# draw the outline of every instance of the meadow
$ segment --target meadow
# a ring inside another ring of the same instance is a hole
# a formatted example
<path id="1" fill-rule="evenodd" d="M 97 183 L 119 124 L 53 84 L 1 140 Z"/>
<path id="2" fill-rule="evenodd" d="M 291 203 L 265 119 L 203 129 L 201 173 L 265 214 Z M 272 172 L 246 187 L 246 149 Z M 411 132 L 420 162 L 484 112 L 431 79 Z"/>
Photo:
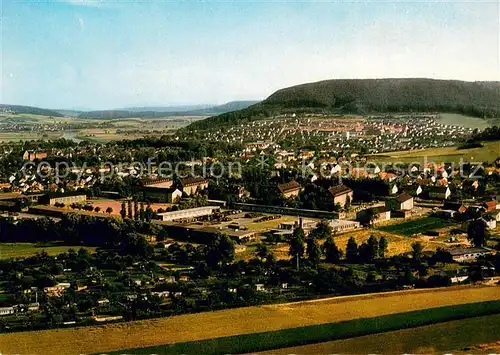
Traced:
<path id="1" fill-rule="evenodd" d="M 482 130 L 490 126 L 489 122 L 487 120 L 477 117 L 465 116 L 465 115 L 449 113 L 441 113 L 439 119 L 439 123 L 443 124 L 459 126 L 475 129 L 476 128 Z"/>
<path id="2" fill-rule="evenodd" d="M 457 163 L 461 161 L 480 162 L 493 162 L 500 156 L 500 141 L 494 142 L 484 142 L 482 147 L 466 149 L 459 149 L 455 146 L 450 147 L 434 148 L 415 150 L 397 151 L 371 155 L 367 156 L 367 160 L 384 163 L 418 163 L 422 164 L 441 163 Z"/>
<path id="3" fill-rule="evenodd" d="M 0 353 L 59 353 L 88 354 L 195 341 L 246 334 L 270 332 L 279 330 L 347 321 L 422 310 L 431 308 L 461 305 L 474 302 L 500 301 L 499 287 L 462 286 L 428 290 L 413 290 L 355 296 L 347 296 L 292 303 L 267 305 L 232 309 L 194 314 L 187 314 L 173 317 L 97 326 L 47 330 L 4 334 L 0 334 Z M 471 314 L 471 309 L 467 309 L 467 314 Z M 500 305 L 496 303 L 499 312 Z M 293 346 L 283 344 L 279 346 Z"/>
<path id="4" fill-rule="evenodd" d="M 59 245 L 53 243 L 49 244 L 20 243 L 0 243 L 0 259 L 17 258 L 24 258 L 33 256 L 40 252 L 44 251 L 51 255 L 57 255 L 61 253 L 67 252 L 71 248 L 76 251 L 82 248 L 89 250 L 90 252 L 94 252 L 96 248 L 90 247 L 75 246 Z"/>

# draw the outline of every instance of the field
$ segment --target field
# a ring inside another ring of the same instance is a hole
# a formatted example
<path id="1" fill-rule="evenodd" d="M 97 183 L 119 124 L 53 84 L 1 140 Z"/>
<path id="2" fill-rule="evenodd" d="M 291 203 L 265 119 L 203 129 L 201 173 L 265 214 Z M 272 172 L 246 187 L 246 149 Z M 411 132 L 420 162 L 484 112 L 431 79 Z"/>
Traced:
<path id="1" fill-rule="evenodd" d="M 415 234 L 424 233 L 431 230 L 439 228 L 447 227 L 453 224 L 449 222 L 450 221 L 441 218 L 431 217 L 423 217 L 425 218 L 416 219 L 396 224 L 392 224 L 377 228 L 377 229 L 385 232 L 397 234 L 407 236 L 411 236 Z"/>
<path id="2" fill-rule="evenodd" d="M 419 150 L 398 151 L 372 155 L 367 156 L 367 159 L 372 161 L 390 163 L 422 163 L 433 163 L 460 162 L 461 158 L 463 161 L 482 162 L 492 162 L 500 156 L 500 141 L 495 142 L 487 142 L 483 143 L 484 146 L 479 148 L 463 149 L 460 150 L 455 147 L 432 148 Z"/>
<path id="3" fill-rule="evenodd" d="M 48 244 L 44 245 L 40 244 L 26 243 L 0 243 L 0 259 L 17 258 L 23 258 L 33 256 L 37 253 L 44 250 L 50 255 L 57 255 L 61 253 L 66 252 L 71 248 L 75 250 L 82 248 L 82 246 L 72 246 Z M 96 248 L 88 247 L 84 247 L 83 248 L 93 252 Z"/>
<path id="4" fill-rule="evenodd" d="M 71 328 L 7 334 L 0 334 L 0 353 L 35 353 L 86 354 L 169 344 L 260 332 L 264 332 L 365 318 L 369 318 L 398 313 L 477 302 L 500 300 L 499 287 L 473 287 L 467 286 L 428 290 L 416 290 L 357 296 L 348 296 L 303 302 L 240 308 L 194 314 L 189 314 L 167 318 L 89 327 Z"/>
<path id="5" fill-rule="evenodd" d="M 341 353 L 360 354 L 382 354 L 386 353 L 399 354 L 464 353 L 485 354 L 498 353 L 500 346 L 500 315 L 497 314 L 447 322 L 408 329 L 364 336 L 315 344 L 259 352 L 263 355 L 312 354 L 337 354 Z"/>
<path id="6" fill-rule="evenodd" d="M 482 130 L 490 126 L 488 122 L 484 119 L 476 117 L 464 116 L 465 115 L 446 113 L 440 114 L 439 122 L 442 124 L 452 125 L 457 126 L 461 126 L 466 128 L 470 128 L 474 129 L 477 128 Z"/>
<path id="7" fill-rule="evenodd" d="M 268 349 L 279 349 L 291 344 L 296 345 L 315 343 L 321 341 L 337 339 L 347 339 L 365 335 L 410 328 L 454 320 L 500 313 L 500 301 L 493 301 L 428 309 L 417 311 L 400 313 L 369 318 L 357 319 L 335 323 L 331 323 L 266 332 L 233 336 L 197 341 L 134 349 L 128 349 L 110 353 L 117 355 L 125 352 L 139 355 L 160 354 L 169 355 L 186 354 L 206 354 L 219 355 L 235 353 L 245 353 L 258 352 Z M 496 336 L 490 333 L 490 337 Z"/>
<path id="8" fill-rule="evenodd" d="M 21 140 L 25 141 L 29 140 L 50 139 L 56 139 L 62 137 L 62 133 L 58 132 L 4 132 L 0 132 L 0 142 L 16 142 Z"/>

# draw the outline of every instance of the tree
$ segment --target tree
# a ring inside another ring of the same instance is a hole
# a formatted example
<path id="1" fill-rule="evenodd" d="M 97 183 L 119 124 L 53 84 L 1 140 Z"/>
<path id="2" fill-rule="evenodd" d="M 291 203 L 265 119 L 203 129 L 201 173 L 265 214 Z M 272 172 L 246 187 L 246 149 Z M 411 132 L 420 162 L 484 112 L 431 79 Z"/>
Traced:
<path id="1" fill-rule="evenodd" d="M 323 245 L 323 253 L 324 251 L 326 261 L 330 263 L 338 263 L 342 257 L 342 250 L 339 249 L 336 244 L 333 238 L 334 237 L 329 236 L 326 240 Z"/>
<path id="2" fill-rule="evenodd" d="M 127 202 L 127 217 L 130 219 L 134 218 L 133 217 L 132 206 L 132 202 L 133 201 L 129 200 Z"/>
<path id="3" fill-rule="evenodd" d="M 322 255 L 321 249 L 316 239 L 314 238 L 308 238 L 307 243 L 307 251 L 308 259 L 316 268 L 319 263 Z"/>
<path id="4" fill-rule="evenodd" d="M 327 220 L 321 220 L 317 225 L 315 229 L 312 231 L 310 236 L 316 238 L 321 239 L 325 239 L 331 236 L 332 234 L 332 229 L 329 224 Z"/>
<path id="5" fill-rule="evenodd" d="M 144 221 L 146 218 L 145 206 L 143 202 L 141 202 L 140 205 L 139 217 L 141 221 Z"/>
<path id="6" fill-rule="evenodd" d="M 125 220 L 125 218 L 127 214 L 126 209 L 126 205 L 125 201 L 122 201 L 121 207 L 120 214 L 123 220 L 124 218 Z"/>
<path id="7" fill-rule="evenodd" d="M 140 215 L 139 214 L 139 210 L 138 201 L 135 197 L 134 199 L 133 202 L 133 217 L 135 220 L 139 220 Z"/>
<path id="8" fill-rule="evenodd" d="M 358 248 L 356 241 L 353 237 L 350 237 L 347 244 L 346 249 L 346 258 L 348 262 L 353 263 L 357 262 L 358 260 L 359 253 Z"/>
<path id="9" fill-rule="evenodd" d="M 345 201 L 344 209 L 347 211 L 350 209 L 351 205 L 351 199 L 350 195 L 347 195 Z"/>
<path id="10" fill-rule="evenodd" d="M 269 254 L 269 250 L 267 246 L 263 244 L 259 244 L 256 248 L 256 256 L 262 260 L 264 260 L 268 258 Z"/>
<path id="11" fill-rule="evenodd" d="M 292 258 L 292 262 L 296 264 L 298 270 L 300 260 L 303 256 L 305 251 L 304 245 L 305 241 L 305 236 L 304 232 L 302 228 L 298 227 L 293 232 L 292 238 L 290 240 L 289 254 Z"/>
<path id="12" fill-rule="evenodd" d="M 97 205 L 94 209 L 95 212 L 99 213 L 101 210 L 102 209 L 98 206 Z"/>
<path id="13" fill-rule="evenodd" d="M 380 258 L 385 258 L 385 255 L 388 249 L 389 242 L 388 241 L 383 235 L 379 240 L 379 244 L 378 251 L 379 255 L 377 256 Z"/>
<path id="14" fill-rule="evenodd" d="M 106 208 L 106 212 L 108 215 L 112 214 L 113 210 L 113 208 L 112 207 L 108 207 Z"/>
<path id="15" fill-rule="evenodd" d="M 235 254 L 234 242 L 227 235 L 223 234 L 218 234 L 207 247 L 206 258 L 207 263 L 211 268 L 216 268 L 224 264 L 228 264 L 234 260 L 234 252 Z"/>
<path id="16" fill-rule="evenodd" d="M 483 247 L 486 243 L 489 237 L 488 227 L 485 221 L 481 219 L 478 219 L 471 222 L 468 227 L 467 232 L 469 241 L 476 247 Z"/>
<path id="17" fill-rule="evenodd" d="M 375 236 L 371 235 L 365 244 L 364 242 L 359 249 L 359 254 L 361 261 L 369 263 L 374 261 L 373 260 L 378 256 L 379 243 Z"/>
<path id="18" fill-rule="evenodd" d="M 424 247 L 423 248 L 423 244 L 420 242 L 416 242 L 412 244 L 412 256 L 413 260 L 418 262 L 421 261 L 422 256 Z"/>

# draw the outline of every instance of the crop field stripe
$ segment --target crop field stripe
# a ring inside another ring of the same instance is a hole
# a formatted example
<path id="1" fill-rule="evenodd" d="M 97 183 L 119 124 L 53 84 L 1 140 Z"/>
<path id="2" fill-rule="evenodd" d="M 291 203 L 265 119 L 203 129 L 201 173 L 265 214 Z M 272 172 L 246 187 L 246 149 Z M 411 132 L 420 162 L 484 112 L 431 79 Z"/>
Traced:
<path id="1" fill-rule="evenodd" d="M 213 354 L 248 353 L 310 344 L 350 338 L 372 334 L 411 328 L 445 322 L 500 313 L 500 301 L 489 301 L 487 302 L 471 303 L 462 305 L 442 307 L 375 317 L 350 320 L 346 321 L 301 327 L 258 333 L 246 334 L 196 341 L 116 351 L 107 354 L 163 354 L 167 355 L 174 354 Z"/>

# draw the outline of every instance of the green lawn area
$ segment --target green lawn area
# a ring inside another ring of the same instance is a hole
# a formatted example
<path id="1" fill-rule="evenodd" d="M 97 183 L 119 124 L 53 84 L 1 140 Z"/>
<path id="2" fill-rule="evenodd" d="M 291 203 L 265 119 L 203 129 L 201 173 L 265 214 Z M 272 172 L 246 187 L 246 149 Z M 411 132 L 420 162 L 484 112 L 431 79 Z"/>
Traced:
<path id="1" fill-rule="evenodd" d="M 425 232 L 433 229 L 451 226 L 453 223 L 447 220 L 435 217 L 426 217 L 418 219 L 412 220 L 401 223 L 383 226 L 376 229 L 384 232 L 402 235 L 406 236 L 410 236 L 416 234 Z"/>
<path id="2" fill-rule="evenodd" d="M 240 335 L 166 345 L 124 350 L 108 353 L 113 354 L 218 354 L 251 353 L 280 348 L 325 342 L 340 339 L 345 339 L 372 334 L 412 328 L 456 320 L 495 314 L 500 313 L 500 301 L 491 301 L 428 309 L 369 318 L 358 319 L 335 323 L 330 323 L 303 327 L 283 329 L 276 331 Z"/>
<path id="3" fill-rule="evenodd" d="M 83 246 L 71 246 L 52 244 L 47 244 L 23 243 L 0 243 L 0 259 L 17 258 L 24 258 L 28 257 L 33 256 L 38 252 L 45 250 L 49 255 L 57 255 L 61 253 L 66 252 L 72 247 L 75 251 L 79 250 Z M 91 252 L 95 252 L 96 248 L 92 247 L 83 247 Z"/>

